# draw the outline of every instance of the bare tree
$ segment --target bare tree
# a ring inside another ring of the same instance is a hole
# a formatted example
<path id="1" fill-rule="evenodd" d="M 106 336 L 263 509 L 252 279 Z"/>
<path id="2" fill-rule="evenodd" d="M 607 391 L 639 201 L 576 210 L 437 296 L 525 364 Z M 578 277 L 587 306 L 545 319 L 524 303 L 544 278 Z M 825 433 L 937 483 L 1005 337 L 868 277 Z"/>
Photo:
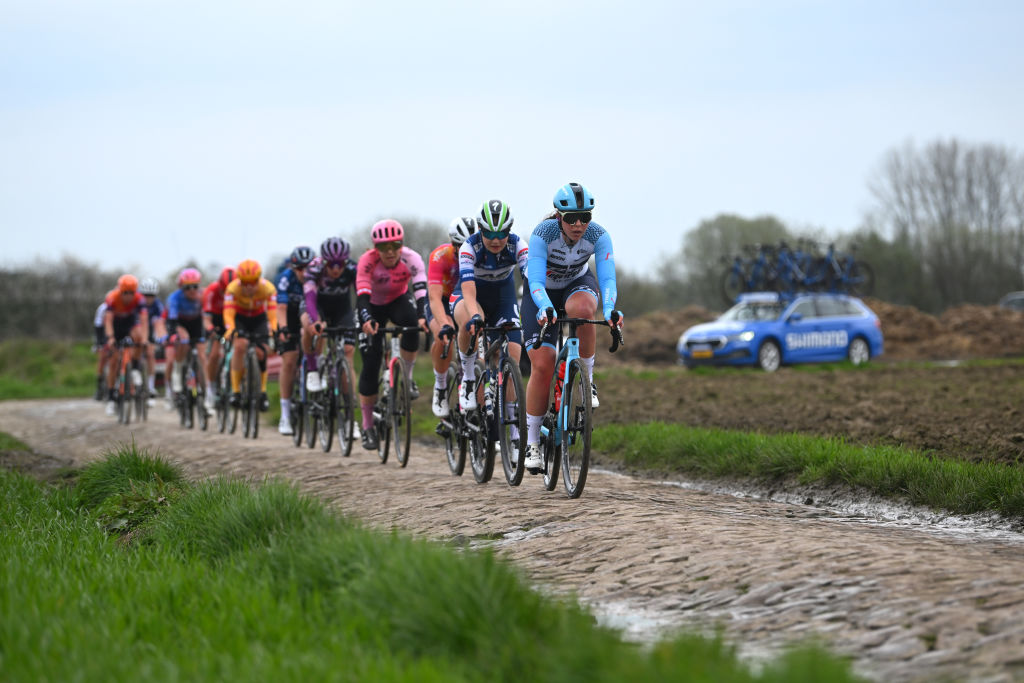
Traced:
<path id="1" fill-rule="evenodd" d="M 965 302 L 990 303 L 1008 290 L 1021 288 L 1024 254 L 1024 157 L 997 144 L 965 145 L 955 139 L 933 142 L 920 151 L 910 142 L 886 155 L 879 175 L 868 184 L 879 204 L 872 218 L 874 223 L 888 228 L 895 245 L 908 248 L 921 264 L 927 281 L 938 293 L 943 307 Z"/>

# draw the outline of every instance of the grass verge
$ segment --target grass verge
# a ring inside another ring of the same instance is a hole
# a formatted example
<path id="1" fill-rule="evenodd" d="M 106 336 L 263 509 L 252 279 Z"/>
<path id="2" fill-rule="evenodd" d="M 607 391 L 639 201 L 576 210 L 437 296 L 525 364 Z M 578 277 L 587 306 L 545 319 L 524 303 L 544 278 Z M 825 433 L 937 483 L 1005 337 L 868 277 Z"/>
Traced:
<path id="1" fill-rule="evenodd" d="M 641 424 L 600 426 L 594 430 L 592 445 L 602 455 L 628 468 L 684 474 L 709 478 L 744 477 L 775 482 L 794 479 L 801 484 L 840 485 L 874 494 L 960 514 L 992 512 L 1011 518 L 1024 519 L 1024 470 L 996 463 L 975 463 L 931 458 L 924 454 L 894 447 L 875 447 L 851 445 L 840 439 L 814 437 L 795 434 L 771 435 L 689 427 L 658 422 Z"/>
<path id="2" fill-rule="evenodd" d="M 0 678 L 7 680 L 303 680 L 481 681 L 504 680 L 569 681 L 781 681 L 854 680 L 846 663 L 812 647 L 794 650 L 754 673 L 721 640 L 682 635 L 647 649 L 623 642 L 614 631 L 599 626 L 574 602 L 534 593 L 517 573 L 489 552 L 464 552 L 395 534 L 375 534 L 341 517 L 287 483 L 270 480 L 257 487 L 225 477 L 191 485 L 175 477 L 175 467 L 132 447 L 125 447 L 83 470 L 76 489 L 49 489 L 19 474 L 0 470 L 0 570 L 6 578 L 0 587 Z M 119 507 L 143 510 L 131 533 L 96 522 Z M 124 491 L 152 497 L 159 505 L 125 505 Z M 168 503 L 167 491 L 150 486 L 158 481 L 175 490 Z"/>

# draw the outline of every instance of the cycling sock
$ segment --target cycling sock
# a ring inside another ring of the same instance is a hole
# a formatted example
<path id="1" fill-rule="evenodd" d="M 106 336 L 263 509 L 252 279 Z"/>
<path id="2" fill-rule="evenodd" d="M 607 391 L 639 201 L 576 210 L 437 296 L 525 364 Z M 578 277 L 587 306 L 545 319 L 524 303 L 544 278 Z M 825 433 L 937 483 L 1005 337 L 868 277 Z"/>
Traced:
<path id="1" fill-rule="evenodd" d="M 593 373 L 595 357 L 593 356 L 587 358 L 580 357 L 581 362 L 588 372 L 588 379 L 593 380 Z"/>
<path id="2" fill-rule="evenodd" d="M 242 371 L 230 370 L 231 382 L 232 393 L 239 393 L 242 375 Z"/>
<path id="3" fill-rule="evenodd" d="M 267 389 L 268 379 L 268 372 L 264 370 L 261 374 L 261 392 L 266 393 Z"/>
<path id="4" fill-rule="evenodd" d="M 463 372 L 464 379 L 471 381 L 475 380 L 476 376 L 476 368 L 475 366 L 476 354 L 466 354 L 460 349 L 459 353 Z"/>
<path id="5" fill-rule="evenodd" d="M 317 371 L 317 361 L 315 355 L 310 355 L 306 357 L 307 372 L 313 372 Z"/>
<path id="6" fill-rule="evenodd" d="M 415 360 L 407 363 L 407 379 L 412 382 L 415 365 Z"/>
<path id="7" fill-rule="evenodd" d="M 440 387 L 444 387 L 446 383 L 446 372 L 439 372 L 435 370 L 434 372 L 435 378 L 435 386 Z"/>
<path id="8" fill-rule="evenodd" d="M 288 420 L 290 416 L 290 399 L 280 399 L 281 415 L 282 420 Z"/>
<path id="9" fill-rule="evenodd" d="M 366 401 L 361 399 L 360 404 L 361 404 L 362 420 L 362 430 L 365 432 L 370 430 L 373 425 L 373 417 L 372 413 L 373 411 L 374 401 Z"/>
<path id="10" fill-rule="evenodd" d="M 535 416 L 527 413 L 527 440 L 528 444 L 538 444 L 540 439 L 540 430 L 543 416 Z"/>

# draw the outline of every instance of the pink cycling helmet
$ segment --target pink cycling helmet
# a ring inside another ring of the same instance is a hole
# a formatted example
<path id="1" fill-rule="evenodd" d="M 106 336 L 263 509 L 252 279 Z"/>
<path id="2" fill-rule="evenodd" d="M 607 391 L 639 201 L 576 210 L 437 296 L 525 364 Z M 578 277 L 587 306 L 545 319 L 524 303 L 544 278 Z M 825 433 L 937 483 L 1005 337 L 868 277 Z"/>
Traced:
<path id="1" fill-rule="evenodd" d="M 201 280 L 201 274 L 196 268 L 185 268 L 180 273 L 178 277 L 178 286 L 193 285 L 199 285 Z"/>
<path id="2" fill-rule="evenodd" d="M 382 243 L 401 241 L 404 239 L 404 231 L 401 225 L 398 221 L 391 219 L 385 219 L 374 224 L 371 231 L 372 240 L 375 245 Z"/>

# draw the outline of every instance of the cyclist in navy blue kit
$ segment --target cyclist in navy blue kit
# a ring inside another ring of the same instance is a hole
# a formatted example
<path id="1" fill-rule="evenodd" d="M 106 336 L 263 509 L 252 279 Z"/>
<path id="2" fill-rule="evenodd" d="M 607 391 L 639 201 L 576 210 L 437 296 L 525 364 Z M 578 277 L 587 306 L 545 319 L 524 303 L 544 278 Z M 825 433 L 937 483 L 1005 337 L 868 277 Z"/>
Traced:
<path id="1" fill-rule="evenodd" d="M 514 269 L 525 270 L 528 248 L 512 231 L 513 220 L 507 204 L 500 200 L 491 200 L 484 203 L 478 221 L 478 229 L 465 240 L 459 250 L 459 280 L 451 297 L 453 313 L 458 331 L 459 353 L 463 371 L 463 382 L 459 389 L 460 407 L 466 411 L 477 408 L 475 353 L 467 352 L 471 334 L 485 325 L 494 327 L 519 322 L 518 298 L 514 278 Z M 518 361 L 521 353 L 522 332 L 517 330 L 509 333 L 509 355 Z"/>
<path id="2" fill-rule="evenodd" d="M 277 317 L 277 351 L 281 357 L 281 364 L 279 382 L 281 414 L 279 424 L 279 434 L 291 435 L 290 411 L 294 377 L 297 370 L 299 345 L 302 326 L 300 315 L 300 310 L 304 300 L 304 283 L 306 279 L 306 270 L 316 255 L 312 248 L 305 246 L 297 246 L 292 251 L 288 261 L 288 267 L 281 272 L 276 285 Z"/>
<path id="3" fill-rule="evenodd" d="M 610 324 L 622 326 L 622 315 L 613 309 L 617 296 L 613 249 L 610 235 L 601 225 L 593 221 L 594 198 L 588 189 L 579 183 L 570 183 L 559 188 L 553 199 L 554 211 L 535 227 L 529 241 L 529 256 L 526 269 L 527 280 L 522 305 L 523 334 L 532 366 L 527 388 L 527 453 L 524 465 L 532 473 L 538 473 L 543 466 L 543 457 L 539 442 L 541 422 L 547 409 L 548 391 L 554 370 L 557 326 L 549 326 L 538 350 L 533 348 L 545 320 L 555 321 L 559 311 L 564 311 L 567 317 L 593 319 L 600 297 L 603 316 Z M 592 381 L 597 331 L 593 325 L 583 325 L 578 330 L 580 359 L 588 370 Z M 592 406 L 596 408 L 599 404 L 596 386 L 592 383 Z M 587 268 L 591 256 L 596 260 L 597 277 Z M 613 312 L 617 314 L 613 323 Z"/>

